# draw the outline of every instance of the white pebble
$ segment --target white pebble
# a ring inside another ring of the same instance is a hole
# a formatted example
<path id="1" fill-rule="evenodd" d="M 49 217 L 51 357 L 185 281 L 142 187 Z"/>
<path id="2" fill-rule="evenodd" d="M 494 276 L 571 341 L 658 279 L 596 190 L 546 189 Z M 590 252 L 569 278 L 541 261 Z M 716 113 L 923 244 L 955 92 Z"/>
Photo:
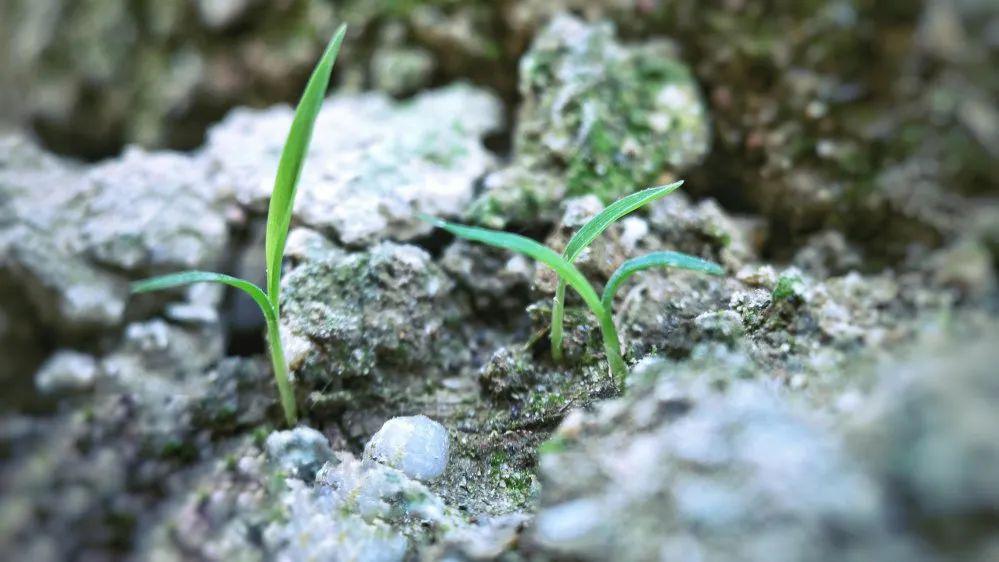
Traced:
<path id="1" fill-rule="evenodd" d="M 423 415 L 390 418 L 366 445 L 364 454 L 365 458 L 377 461 L 399 470 L 412 478 L 425 481 L 435 479 L 443 473 L 447 465 L 449 453 L 449 436 L 447 430 L 440 424 Z"/>

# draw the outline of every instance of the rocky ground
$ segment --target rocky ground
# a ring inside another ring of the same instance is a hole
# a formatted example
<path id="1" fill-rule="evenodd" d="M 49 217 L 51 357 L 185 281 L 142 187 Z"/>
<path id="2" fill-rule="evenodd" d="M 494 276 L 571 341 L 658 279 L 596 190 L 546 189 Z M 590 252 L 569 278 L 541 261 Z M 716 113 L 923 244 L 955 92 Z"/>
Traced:
<path id="1" fill-rule="evenodd" d="M 782 3 L 664 1 L 326 2 L 313 1 L 33 2 L 14 0 L 1 7 L 0 37 L 18 85 L 0 86 L 9 125 L 0 135 L 0 549 L 13 560 L 993 560 L 999 557 L 999 350 L 999 212 L 996 171 L 999 17 L 987 2 L 913 2 L 894 7 L 858 0 Z M 352 25 L 304 172 L 285 261 L 281 330 L 303 419 L 298 428 L 284 428 L 254 303 L 212 285 L 131 297 L 128 281 L 181 269 L 216 269 L 263 281 L 263 215 L 291 109 L 273 102 L 294 98 L 329 29 L 344 18 Z M 681 250 L 722 264 L 721 278 L 668 270 L 642 271 L 618 293 L 614 314 L 631 371 L 623 392 L 609 376 L 595 320 L 572 294 L 567 307 L 566 359 L 553 363 L 545 336 L 556 278 L 523 257 L 452 239 L 415 218 L 421 213 L 525 233 L 561 250 L 575 229 L 617 196 L 680 177 L 686 186 L 611 227 L 576 263 L 601 285 L 624 259 L 659 249 Z"/>

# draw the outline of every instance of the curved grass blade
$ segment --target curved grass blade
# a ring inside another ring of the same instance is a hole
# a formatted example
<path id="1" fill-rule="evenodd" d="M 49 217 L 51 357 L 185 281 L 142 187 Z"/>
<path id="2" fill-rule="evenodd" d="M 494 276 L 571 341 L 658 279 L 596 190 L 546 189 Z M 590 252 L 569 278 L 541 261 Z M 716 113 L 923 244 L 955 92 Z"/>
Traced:
<path id="1" fill-rule="evenodd" d="M 640 271 L 657 267 L 672 267 L 718 275 L 724 274 L 723 268 L 716 263 L 678 252 L 663 251 L 652 253 L 625 261 L 613 274 L 604 289 L 602 300 L 603 307 L 607 310 L 611 310 L 614 296 L 619 286 L 631 276 Z"/>
<path id="2" fill-rule="evenodd" d="M 134 282 L 131 286 L 132 293 L 141 293 L 168 289 L 196 283 L 209 282 L 223 284 L 237 288 L 248 294 L 258 305 L 268 319 L 276 316 L 265 293 L 253 283 L 224 274 L 202 271 L 187 271 L 155 277 Z"/>
<path id="3" fill-rule="evenodd" d="M 624 197 L 612 203 L 590 220 L 573 235 L 562 254 L 570 263 L 575 261 L 579 254 L 613 223 L 641 207 L 678 189 L 683 185 L 684 181 L 680 180 L 666 185 L 645 189 Z M 560 362 L 562 355 L 563 326 L 565 291 L 565 283 L 561 278 L 557 284 L 552 310 L 551 345 L 553 359 Z"/>
<path id="4" fill-rule="evenodd" d="M 340 26 L 311 75 L 297 108 L 280 159 L 268 211 L 265 246 L 267 277 L 267 294 L 275 313 L 279 310 L 281 263 L 292 216 L 294 201 L 301 172 L 311 139 L 315 121 L 326 93 L 333 67 L 347 28 L 345 24 Z"/>
<path id="5" fill-rule="evenodd" d="M 422 219 L 459 237 L 497 247 L 522 253 L 550 267 L 563 279 L 578 292 L 599 322 L 606 354 L 611 371 L 619 383 L 623 383 L 627 373 L 627 367 L 621 356 L 618 336 L 609 311 L 603 307 L 595 291 L 579 270 L 558 253 L 535 241 L 520 235 L 481 228 L 465 226 L 422 215 Z"/>
<path id="6" fill-rule="evenodd" d="M 667 185 L 645 189 L 626 196 L 612 203 L 591 219 L 574 234 L 567 244 L 562 254 L 568 261 L 573 262 L 581 252 L 612 224 L 623 217 L 631 213 L 652 201 L 675 191 L 683 185 L 684 181 L 680 180 Z"/>
<path id="7" fill-rule="evenodd" d="M 237 288 L 245 292 L 257 303 L 265 317 L 269 344 L 275 380 L 286 421 L 289 426 L 294 426 L 297 421 L 297 409 L 287 370 L 287 365 L 281 344 L 277 313 L 267 296 L 261 289 L 251 282 L 223 274 L 200 271 L 188 271 L 151 278 L 133 283 L 131 289 L 134 294 L 178 287 L 194 283 L 209 282 L 223 284 Z"/>
<path id="8" fill-rule="evenodd" d="M 604 313 L 596 292 L 578 269 L 557 253 L 549 248 L 529 238 L 516 234 L 476 227 L 471 227 L 457 224 L 438 219 L 431 219 L 423 218 L 436 226 L 450 232 L 456 236 L 524 254 L 546 265 L 551 268 L 580 294 L 588 306 L 598 315 Z"/>

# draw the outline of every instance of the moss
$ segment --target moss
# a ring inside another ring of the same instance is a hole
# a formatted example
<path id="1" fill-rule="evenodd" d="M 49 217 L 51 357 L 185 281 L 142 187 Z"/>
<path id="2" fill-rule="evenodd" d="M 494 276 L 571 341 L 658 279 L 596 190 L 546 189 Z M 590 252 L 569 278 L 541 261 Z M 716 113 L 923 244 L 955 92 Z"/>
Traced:
<path id="1" fill-rule="evenodd" d="M 253 444 L 258 448 L 262 449 L 265 445 L 267 438 L 274 429 L 268 425 L 263 425 L 253 429 L 252 434 Z"/>
<path id="2" fill-rule="evenodd" d="M 593 123 L 567 166 L 568 194 L 574 196 L 594 194 L 607 203 L 641 186 L 654 184 L 671 163 L 669 157 L 681 151 L 697 150 L 696 146 L 680 146 L 693 136 L 695 145 L 707 135 L 706 126 L 696 93 L 691 96 L 695 104 L 678 111 L 663 109 L 657 99 L 669 85 L 692 91 L 694 87 L 690 73 L 683 65 L 671 59 L 662 51 L 638 50 L 622 64 L 607 64 L 608 77 L 577 102 L 579 130 L 585 130 L 588 110 L 596 109 Z"/>
<path id="3" fill-rule="evenodd" d="M 549 414 L 555 412 L 560 412 L 566 405 L 568 401 L 558 390 L 546 391 L 534 392 L 530 394 L 527 403 L 528 409 L 532 412 L 538 414 Z"/>
<path id="4" fill-rule="evenodd" d="M 803 280 L 799 275 L 792 273 L 785 273 L 780 276 L 772 292 L 772 299 L 774 303 L 787 300 L 799 294 L 803 286 Z"/>
<path id="5" fill-rule="evenodd" d="M 532 470 L 518 469 L 513 467 L 511 460 L 505 451 L 497 450 L 492 453 L 489 458 L 489 472 L 490 480 L 494 482 L 496 486 L 504 490 L 513 497 L 514 501 L 521 504 L 526 503 L 536 486 L 536 478 Z"/>
<path id="6" fill-rule="evenodd" d="M 549 454 L 561 453 L 567 450 L 570 442 L 569 439 L 562 435 L 556 434 L 549 439 L 543 442 L 538 448 L 538 455 L 541 456 Z"/>
<path id="7" fill-rule="evenodd" d="M 164 459 L 174 459 L 184 463 L 192 462 L 198 458 L 198 450 L 192 443 L 178 439 L 173 438 L 166 441 L 160 449 L 159 456 Z"/>

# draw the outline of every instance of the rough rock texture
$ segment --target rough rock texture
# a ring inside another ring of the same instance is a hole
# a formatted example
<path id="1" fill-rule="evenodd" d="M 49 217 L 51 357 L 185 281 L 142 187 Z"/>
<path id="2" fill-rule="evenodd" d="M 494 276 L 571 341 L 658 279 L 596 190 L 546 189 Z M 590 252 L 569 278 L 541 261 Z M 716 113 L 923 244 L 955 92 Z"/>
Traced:
<path id="1" fill-rule="evenodd" d="M 705 560 L 745 559 L 750 560 L 935 560 L 948 551 L 972 560 L 984 560 L 994 553 L 994 530 L 987 530 L 999 503 L 991 493 L 997 448 L 981 424 L 995 423 L 996 415 L 985 405 L 996 388 L 986 366 L 996 355 L 984 341 L 963 347 L 948 338 L 949 351 L 918 352 L 911 362 L 886 364 L 884 373 L 904 373 L 870 396 L 848 389 L 840 396 L 844 409 L 838 414 L 855 427 L 847 440 L 830 430 L 844 423 L 824 424 L 808 412 L 811 399 L 795 392 L 783 392 L 761 377 L 745 356 L 706 345 L 696 359 L 687 363 L 646 362 L 633 373 L 634 385 L 625 398 L 601 403 L 592 413 L 572 412 L 542 449 L 540 464 L 543 491 L 540 510 L 528 534 L 537 548 L 578 559 L 648 560 L 661 556 L 693 556 Z M 872 412 L 861 423 L 852 418 L 863 411 Z M 957 377 L 942 377 L 959 365 Z M 958 458 L 976 458 L 974 463 L 954 462 Z M 869 368 L 859 368 L 869 378 Z M 927 363 L 924 356 L 939 358 Z"/>
<path id="2" fill-rule="evenodd" d="M 287 275 L 283 284 L 283 329 L 290 340 L 289 364 L 300 378 L 338 376 L 342 377 L 371 375 L 376 368 L 397 369 L 434 363 L 441 358 L 435 353 L 439 340 L 446 336 L 446 324 L 456 319 L 460 307 L 448 296 L 452 283 L 424 250 L 415 246 L 384 242 L 366 251 L 347 254 L 336 252 L 296 265 Z"/>
<path id="3" fill-rule="evenodd" d="M 535 39 L 530 50 L 521 59 L 519 69 L 519 94 L 523 97 L 514 134 L 514 152 L 512 166 L 486 180 L 488 191 L 477 201 L 472 216 L 478 221 L 497 226 L 511 220 L 522 224 L 544 214 L 565 196 L 595 194 L 607 203 L 641 187 L 651 185 L 665 175 L 687 169 L 705 157 L 711 140 L 705 104 L 689 71 L 667 43 L 650 43 L 629 48 L 615 41 L 613 25 L 606 23 L 589 25 L 573 17 L 557 16 Z"/>
<path id="4" fill-rule="evenodd" d="M 0 115 L 28 104 L 35 132 L 56 148 L 86 155 L 111 152 L 126 139 L 184 145 L 235 102 L 292 101 L 335 20 L 353 23 L 335 74 L 342 92 L 371 87 L 412 99 L 396 101 L 381 93 L 337 93 L 326 102 L 285 255 L 281 334 L 292 369 L 302 425 L 284 428 L 256 309 L 212 284 L 125 300 L 127 281 L 150 273 L 215 266 L 254 279 L 262 273 L 263 212 L 290 109 L 238 109 L 214 129 L 205 148 L 190 155 L 129 149 L 123 156 L 91 166 L 59 159 L 12 135 L 0 142 L 0 370 L 0 427 L 0 553 L 22 560 L 481 560 L 993 560 L 999 557 L 994 352 L 999 232 L 993 185 L 995 17 L 983 1 L 883 3 L 837 0 L 772 3 L 623 0 L 412 2 L 210 0 L 13 2 L 0 5 L 0 52 L 33 95 L 13 96 L 0 85 Z M 654 250 L 678 250 L 721 263 L 727 275 L 715 278 L 672 270 L 643 270 L 620 288 L 613 306 L 626 360 L 633 368 L 624 393 L 609 375 L 596 322 L 569 292 L 565 361 L 552 362 L 546 339 L 554 279 L 546 268 L 509 253 L 459 241 L 414 219 L 417 211 L 504 225 L 560 250 L 574 231 L 618 193 L 683 177 L 684 188 L 611 226 L 577 262 L 596 287 L 624 260 Z M 497 98 L 515 118 L 503 131 Z"/>
<path id="5" fill-rule="evenodd" d="M 99 369 L 96 359 L 89 355 L 69 350 L 60 350 L 54 354 L 41 366 L 35 376 L 35 384 L 39 392 L 46 394 L 69 393 L 92 389 L 98 375 Z"/>
<path id="6" fill-rule="evenodd" d="M 333 454 L 325 437 L 313 428 L 302 427 L 273 433 L 266 439 L 266 456 L 255 443 L 236 443 L 226 459 L 200 478 L 189 498 L 168 513 L 158 528 L 151 533 L 150 547 L 163 556 L 178 557 L 195 554 L 211 559 L 270 560 L 344 559 L 364 561 L 401 561 L 421 546 L 462 529 L 473 527 L 460 512 L 446 505 L 431 489 L 396 469 L 372 460 L 360 460 L 345 450 Z M 303 479 L 296 476 L 298 469 L 306 469 Z M 409 459 L 401 458 L 402 464 L 409 464 Z"/>
<path id="7" fill-rule="evenodd" d="M 321 433 L 313 429 L 305 427 L 298 427 L 290 430 L 274 432 L 267 438 L 266 445 L 267 456 L 280 472 L 292 478 L 307 481 L 311 481 L 324 464 L 334 460 L 333 453 L 325 436 Z"/>
<path id="8" fill-rule="evenodd" d="M 93 346 L 99 330 L 117 329 L 126 320 L 127 282 L 145 275 L 180 269 L 215 267 L 222 258 L 229 239 L 223 204 L 217 192 L 205 189 L 207 174 L 196 158 L 175 153 L 149 153 L 134 149 L 118 158 L 87 167 L 46 154 L 19 135 L 0 137 L 0 310 L 6 329 L 0 328 L 0 347 L 19 359 L 0 367 L 0 379 L 30 384 L 30 375 L 46 345 Z M 215 301 L 203 291 L 192 291 L 186 312 L 215 315 Z M 184 309 L 173 311 L 182 316 Z"/>
<path id="9" fill-rule="evenodd" d="M 199 143 L 206 125 L 237 103 L 261 103 L 293 98 L 335 25 L 332 8 L 325 3 L 298 0 L 276 4 L 251 0 L 167 0 L 163 1 L 91 0 L 69 4 L 56 0 L 12 0 L 0 8 L 0 47 L 6 59 L 0 95 L 8 99 L 57 150 L 87 156 L 106 156 L 127 143 L 192 147 Z"/>
<path id="10" fill-rule="evenodd" d="M 263 391 L 270 374 L 251 362 L 235 359 L 217 363 L 222 355 L 221 334 L 217 325 L 181 328 L 157 320 L 128 325 L 121 345 L 101 361 L 95 398 L 75 405 L 68 403 L 64 415 L 37 419 L 18 433 L 4 435 L 4 448 L 9 456 L 0 467 L 0 478 L 5 488 L 0 544 L 4 552 L 24 559 L 59 560 L 75 556 L 104 558 L 130 549 L 137 528 L 144 527 L 163 498 L 188 491 L 191 464 L 213 457 L 217 444 L 212 435 L 263 423 L 265 416 L 243 420 L 247 425 L 211 425 L 202 412 L 225 412 L 225 401 L 238 399 L 239 393 L 220 397 L 212 380 L 227 376 L 243 379 L 244 410 L 238 416 L 265 412 L 249 404 L 262 401 L 272 410 L 276 403 L 273 393 Z M 256 377 L 257 385 L 245 384 Z"/>
<path id="11" fill-rule="evenodd" d="M 457 85 L 423 94 L 401 105 L 375 93 L 352 96 L 338 96 L 327 102 L 319 115 L 297 196 L 296 215 L 302 222 L 350 246 L 366 246 L 385 239 L 404 241 L 429 233 L 432 228 L 417 217 L 419 213 L 448 217 L 458 216 L 473 198 L 475 182 L 488 168 L 493 160 L 482 144 L 482 137 L 500 125 L 500 105 L 491 95 L 466 85 Z M 274 108 L 263 111 L 238 110 L 210 132 L 205 155 L 216 171 L 211 181 L 219 192 L 232 192 L 241 204 L 263 211 L 273 186 L 273 175 L 292 117 L 291 108 Z"/>
<path id="12" fill-rule="evenodd" d="M 946 340 L 929 341 L 926 350 L 910 358 L 887 362 L 879 367 L 881 381 L 872 398 L 870 408 L 853 410 L 861 414 L 851 425 L 851 441 L 857 454 L 887 486 L 887 493 L 899 506 L 905 524 L 919 530 L 940 550 L 954 552 L 970 560 L 986 560 L 998 554 L 994 523 L 999 512 L 999 484 L 995 467 L 999 466 L 999 448 L 992 434 L 998 417 L 992 405 L 999 395 L 999 382 L 995 375 L 996 353 L 993 342 L 997 334 L 994 327 L 981 340 L 958 345 Z"/>

